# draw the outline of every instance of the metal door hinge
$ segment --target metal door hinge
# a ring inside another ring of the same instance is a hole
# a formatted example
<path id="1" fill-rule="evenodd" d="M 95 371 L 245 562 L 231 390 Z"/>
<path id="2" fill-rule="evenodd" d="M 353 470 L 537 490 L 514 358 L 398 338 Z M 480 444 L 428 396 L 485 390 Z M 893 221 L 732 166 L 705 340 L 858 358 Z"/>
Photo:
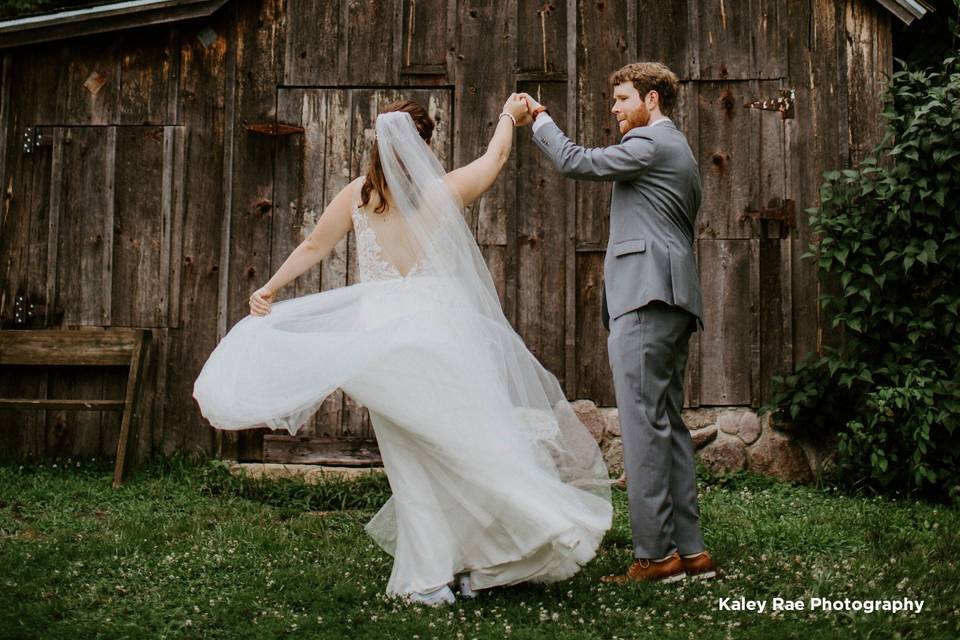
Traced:
<path id="1" fill-rule="evenodd" d="M 790 119 L 794 118 L 795 90 L 791 89 L 780 89 L 778 98 L 766 100 L 755 100 L 744 105 L 745 108 L 750 108 L 764 110 L 776 111 L 780 112 L 782 119 Z"/>
<path id="2" fill-rule="evenodd" d="M 52 146 L 53 142 L 52 136 L 50 132 L 44 133 L 42 128 L 38 126 L 25 128 L 23 139 L 22 151 L 26 154 L 32 154 L 41 146 Z"/>
<path id="3" fill-rule="evenodd" d="M 775 220 L 782 223 L 784 232 L 787 232 L 796 225 L 795 214 L 795 205 L 794 201 L 789 199 L 781 200 L 775 198 L 769 201 L 767 207 L 759 209 L 752 209 L 745 207 L 744 211 L 738 216 L 738 220 L 742 222 L 748 219 Z M 785 237 L 787 233 L 782 233 L 781 236 Z"/>
<path id="4" fill-rule="evenodd" d="M 279 136 L 304 133 L 305 129 L 301 126 L 280 122 L 265 122 L 261 123 L 248 123 L 244 125 L 247 131 L 264 135 Z"/>
<path id="5" fill-rule="evenodd" d="M 46 310 L 45 303 L 29 299 L 22 294 L 17 294 L 14 299 L 14 314 L 13 323 L 15 327 L 21 327 L 29 325 L 35 325 L 44 314 Z"/>

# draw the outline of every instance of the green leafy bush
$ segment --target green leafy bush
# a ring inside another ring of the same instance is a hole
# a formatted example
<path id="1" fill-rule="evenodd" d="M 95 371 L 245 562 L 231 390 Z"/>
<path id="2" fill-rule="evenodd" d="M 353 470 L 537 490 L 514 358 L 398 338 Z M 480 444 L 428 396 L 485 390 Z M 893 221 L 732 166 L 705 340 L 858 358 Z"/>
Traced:
<path id="1" fill-rule="evenodd" d="M 768 409 L 776 408 L 817 437 L 836 438 L 838 471 L 845 476 L 877 488 L 942 497 L 960 493 L 960 447 L 957 426 L 960 416 L 960 316 L 960 58 L 951 57 L 935 70 L 901 70 L 893 75 L 886 104 L 887 135 L 874 154 L 857 168 L 827 173 L 820 191 L 820 207 L 808 210 L 817 241 L 804 256 L 818 260 L 821 276 L 834 282 L 819 299 L 834 326 L 843 327 L 843 345 L 807 359 L 792 375 L 775 379 L 780 388 Z"/>

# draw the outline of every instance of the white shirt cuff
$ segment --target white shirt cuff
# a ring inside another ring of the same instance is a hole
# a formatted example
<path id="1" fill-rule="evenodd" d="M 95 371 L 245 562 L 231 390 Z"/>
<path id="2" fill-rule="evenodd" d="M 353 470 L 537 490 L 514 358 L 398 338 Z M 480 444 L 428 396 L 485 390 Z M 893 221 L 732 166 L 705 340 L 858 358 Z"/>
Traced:
<path id="1" fill-rule="evenodd" d="M 552 118 L 548 113 L 542 112 L 534 121 L 532 125 L 532 132 L 536 133 L 537 130 L 548 122 L 553 122 Z"/>

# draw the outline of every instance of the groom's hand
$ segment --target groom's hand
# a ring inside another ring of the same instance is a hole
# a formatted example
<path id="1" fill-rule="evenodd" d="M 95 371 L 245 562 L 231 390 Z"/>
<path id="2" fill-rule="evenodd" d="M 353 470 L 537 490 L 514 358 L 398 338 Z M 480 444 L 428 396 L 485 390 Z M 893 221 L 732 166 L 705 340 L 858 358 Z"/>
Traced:
<path id="1" fill-rule="evenodd" d="M 527 93 L 518 93 L 518 97 L 525 102 L 527 106 L 528 114 L 530 114 L 537 108 L 541 106 L 540 103 Z M 532 115 L 530 120 L 532 123 Z"/>
<path id="2" fill-rule="evenodd" d="M 503 111 L 512 114 L 516 120 L 517 127 L 523 127 L 532 122 L 532 118 L 525 102 L 519 98 L 519 94 L 513 93 L 508 99 L 504 106 Z"/>

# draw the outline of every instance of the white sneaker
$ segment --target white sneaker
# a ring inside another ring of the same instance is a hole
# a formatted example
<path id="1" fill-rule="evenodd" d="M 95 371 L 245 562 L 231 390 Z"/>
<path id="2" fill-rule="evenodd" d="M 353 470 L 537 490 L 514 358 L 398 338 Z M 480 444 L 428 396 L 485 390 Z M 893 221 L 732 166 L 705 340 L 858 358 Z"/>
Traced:
<path id="1" fill-rule="evenodd" d="M 477 593 L 471 589 L 470 573 L 462 573 L 457 575 L 458 588 L 461 598 L 472 599 L 476 597 Z"/>
<path id="2" fill-rule="evenodd" d="M 405 597 L 408 602 L 422 604 L 433 607 L 445 604 L 452 604 L 457 601 L 449 586 L 445 585 L 429 592 L 414 592 L 406 595 Z"/>

